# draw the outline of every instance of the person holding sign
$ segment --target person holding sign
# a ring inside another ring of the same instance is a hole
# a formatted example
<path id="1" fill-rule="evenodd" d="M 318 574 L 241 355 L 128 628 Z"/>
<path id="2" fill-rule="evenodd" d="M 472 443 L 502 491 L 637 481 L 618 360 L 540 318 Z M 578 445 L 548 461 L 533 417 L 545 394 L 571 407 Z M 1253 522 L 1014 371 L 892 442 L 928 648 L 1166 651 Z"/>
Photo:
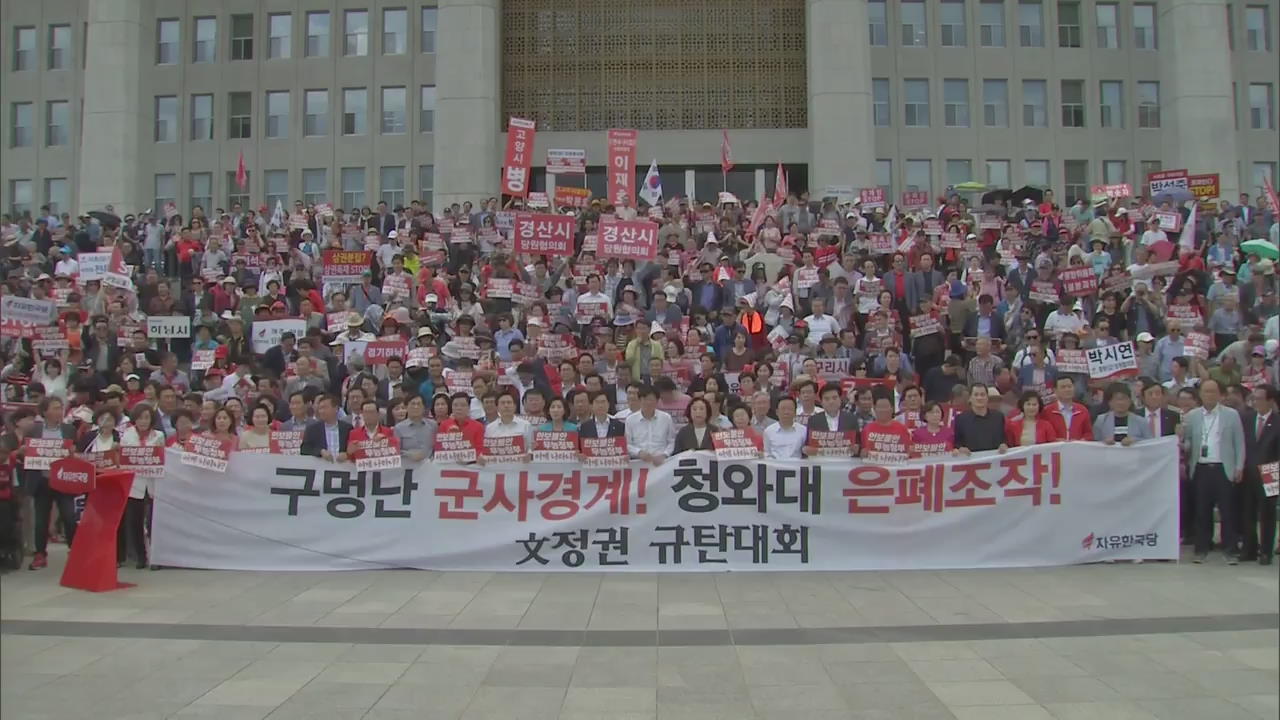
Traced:
<path id="1" fill-rule="evenodd" d="M 626 428 L 623 421 L 609 416 L 609 396 L 604 392 L 597 392 L 589 394 L 592 417 L 578 425 L 578 431 L 581 438 L 607 438 L 625 436 Z"/>
<path id="2" fill-rule="evenodd" d="M 546 432 L 567 432 L 574 433 L 579 432 L 579 425 L 567 419 L 568 413 L 568 404 L 564 398 L 558 395 L 551 398 L 546 407 L 547 414 L 549 421 L 541 424 L 535 429 Z M 607 412 L 607 397 L 605 397 L 606 405 L 605 419 L 608 419 Z M 604 397 L 603 392 L 597 392 L 597 396 Z M 501 402 L 499 402 L 499 410 L 501 413 Z M 596 437 L 594 434 L 589 437 Z M 488 434 L 488 428 L 485 433 Z"/>
<path id="3" fill-rule="evenodd" d="M 1280 462 L 1280 419 L 1277 415 L 1277 389 L 1269 383 L 1254 387 L 1251 394 L 1252 407 L 1241 412 L 1245 438 L 1246 469 L 1242 485 L 1243 533 L 1241 560 L 1249 561 L 1256 560 L 1261 565 L 1271 565 L 1276 542 L 1277 496 L 1267 489 L 1268 479 L 1263 476 L 1259 466 Z M 1268 482 L 1275 483 L 1276 479 L 1273 475 Z M 1259 544 L 1259 524 L 1261 528 L 1261 536 Z"/>
<path id="4" fill-rule="evenodd" d="M 1100 415 L 1093 423 L 1093 437 L 1107 445 L 1120 444 L 1127 447 L 1135 442 L 1154 438 L 1150 424 L 1143 418 L 1133 413 L 1132 395 L 1128 385 L 1122 382 L 1114 382 L 1107 386 L 1104 400 L 1110 410 Z"/>
<path id="5" fill-rule="evenodd" d="M 673 454 L 675 443 L 675 433 L 674 422 L 669 414 L 658 409 L 658 393 L 652 386 L 647 385 L 639 389 L 640 411 L 629 415 L 625 421 L 627 445 L 632 458 L 658 465 Z"/>
<path id="6" fill-rule="evenodd" d="M 1061 439 L 1055 423 L 1043 414 L 1043 404 L 1039 390 L 1027 390 L 1020 396 L 1018 407 L 1021 413 L 1006 420 L 1006 442 L 1009 447 L 1021 447 L 1056 442 Z"/>
<path id="7" fill-rule="evenodd" d="M 35 554 L 29 566 L 31 570 L 47 567 L 47 545 L 49 538 L 49 521 L 53 507 L 57 506 L 59 516 L 62 520 L 67 544 L 71 545 L 76 531 L 77 521 L 73 497 L 53 490 L 49 485 L 49 474 L 47 470 L 24 470 L 22 481 L 34 502 L 34 530 Z M 64 403 L 55 397 L 44 397 L 37 407 L 41 419 L 33 425 L 28 438 L 66 440 L 74 440 L 76 433 L 75 427 L 64 419 Z"/>
<path id="8" fill-rule="evenodd" d="M 776 408 L 777 421 L 764 430 L 763 440 L 765 458 L 784 459 L 802 459 L 803 450 L 807 437 L 807 428 L 796 423 L 797 406 L 795 399 L 789 396 L 783 396 L 778 400 Z"/>
<path id="9" fill-rule="evenodd" d="M 301 453 L 333 462 L 345 462 L 347 458 L 348 443 L 353 429 L 350 424 L 338 418 L 339 400 L 331 395 L 325 394 L 316 398 L 315 403 L 316 420 L 307 426 L 303 433 Z"/>
<path id="10" fill-rule="evenodd" d="M 240 433 L 237 448 L 242 450 L 266 452 L 270 446 L 270 436 L 274 419 L 272 410 L 265 402 L 261 402 L 250 409 L 248 426 Z"/>
<path id="11" fill-rule="evenodd" d="M 485 426 L 484 433 L 484 438 L 507 438 L 512 437 L 521 439 L 526 455 L 511 459 L 515 461 L 528 462 L 528 453 L 533 446 L 532 439 L 533 429 L 529 422 L 516 415 L 516 399 L 509 391 L 499 394 L 497 401 L 498 418 Z M 552 405 L 560 399 L 562 419 L 564 411 L 563 399 L 557 397 L 552 400 Z M 483 464 L 484 453 L 480 454 L 479 462 Z"/>
<path id="12" fill-rule="evenodd" d="M 953 427 L 943 424 L 944 412 L 942 407 L 936 402 L 930 402 L 925 404 L 921 412 L 922 424 L 911 430 L 912 457 L 926 457 L 952 454 L 955 448 Z"/>
<path id="13" fill-rule="evenodd" d="M 823 432 L 860 432 L 859 424 L 855 415 L 851 412 L 843 410 L 840 384 L 836 381 L 830 381 L 823 385 L 820 395 L 821 412 L 814 413 L 808 419 L 808 430 Z"/>

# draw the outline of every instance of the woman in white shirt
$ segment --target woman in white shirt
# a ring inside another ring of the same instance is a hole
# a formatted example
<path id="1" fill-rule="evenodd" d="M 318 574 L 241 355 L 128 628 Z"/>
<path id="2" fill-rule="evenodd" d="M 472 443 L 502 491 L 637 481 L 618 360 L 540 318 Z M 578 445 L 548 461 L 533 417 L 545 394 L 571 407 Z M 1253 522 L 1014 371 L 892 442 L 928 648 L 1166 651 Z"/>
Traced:
<path id="1" fill-rule="evenodd" d="M 125 519 L 118 534 L 118 561 L 121 565 L 127 560 L 127 545 L 132 545 L 137 568 L 141 569 L 147 566 L 146 528 L 149 524 L 151 498 L 154 492 L 153 478 L 135 474 L 128 501 Z M 154 408 L 145 404 L 138 404 L 131 412 L 132 425 L 122 433 L 120 440 L 121 446 L 133 446 L 164 447 L 166 440 L 164 433 L 158 429 L 158 416 Z"/>

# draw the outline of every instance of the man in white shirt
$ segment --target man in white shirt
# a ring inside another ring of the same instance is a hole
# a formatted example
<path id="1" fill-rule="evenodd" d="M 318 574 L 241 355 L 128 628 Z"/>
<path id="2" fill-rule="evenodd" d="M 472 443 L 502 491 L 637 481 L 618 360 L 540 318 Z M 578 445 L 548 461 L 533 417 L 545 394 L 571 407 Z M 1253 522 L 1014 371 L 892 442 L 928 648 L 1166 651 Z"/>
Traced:
<path id="1" fill-rule="evenodd" d="M 1073 311 L 1074 299 L 1068 296 L 1063 296 L 1057 309 L 1046 318 L 1044 326 L 1044 333 L 1056 338 L 1065 333 L 1078 334 L 1084 325 L 1084 320 Z"/>
<path id="2" fill-rule="evenodd" d="M 1167 235 L 1157 222 L 1148 222 L 1145 231 L 1141 237 L 1141 245 L 1149 247 L 1157 242 L 1168 241 Z"/>
<path id="3" fill-rule="evenodd" d="M 64 275 L 68 277 L 76 277 L 79 273 L 79 266 L 77 261 L 73 258 L 69 256 L 64 256 L 61 249 L 56 244 L 50 249 L 50 254 L 52 258 L 56 259 L 54 277 Z"/>
<path id="4" fill-rule="evenodd" d="M 825 299 L 815 296 L 811 301 L 812 313 L 803 319 L 808 327 L 808 335 L 805 342 L 813 348 L 817 348 L 823 338 L 829 335 L 837 338 L 841 328 L 839 322 L 835 317 L 825 314 Z"/>
<path id="5" fill-rule="evenodd" d="M 611 321 L 613 317 L 613 307 L 612 300 L 601 289 L 601 278 L 597 273 L 588 275 L 586 292 L 576 298 L 575 305 L 575 315 L 577 315 L 577 307 L 584 304 L 592 305 L 603 303 L 606 309 L 603 313 L 595 312 L 589 317 L 584 315 L 578 317 L 579 324 L 588 325 L 596 315 L 602 315 Z"/>
<path id="6" fill-rule="evenodd" d="M 532 446 L 532 425 L 524 419 L 516 415 L 516 405 L 515 398 L 509 393 L 504 392 L 497 397 L 498 419 L 486 424 L 484 436 L 490 438 L 521 437 L 524 442 L 523 446 L 526 456 L 530 453 Z"/>
<path id="7" fill-rule="evenodd" d="M 660 464 L 674 452 L 675 434 L 674 422 L 669 414 L 657 409 L 658 393 L 652 386 L 645 386 L 638 391 L 640 411 L 629 415 L 625 421 L 627 442 L 630 456 L 656 465 Z"/>
<path id="8" fill-rule="evenodd" d="M 640 412 L 641 406 L 639 397 L 640 385 L 636 383 L 631 383 L 625 389 L 625 394 L 626 406 L 618 410 L 619 411 L 612 416 L 616 419 L 624 421 L 631 416 Z"/>
<path id="9" fill-rule="evenodd" d="M 799 459 L 803 457 L 803 448 L 807 438 L 807 428 L 795 423 L 796 401 L 789 396 L 784 396 L 778 400 L 776 411 L 779 420 L 764 431 L 764 457 L 778 459 Z"/>

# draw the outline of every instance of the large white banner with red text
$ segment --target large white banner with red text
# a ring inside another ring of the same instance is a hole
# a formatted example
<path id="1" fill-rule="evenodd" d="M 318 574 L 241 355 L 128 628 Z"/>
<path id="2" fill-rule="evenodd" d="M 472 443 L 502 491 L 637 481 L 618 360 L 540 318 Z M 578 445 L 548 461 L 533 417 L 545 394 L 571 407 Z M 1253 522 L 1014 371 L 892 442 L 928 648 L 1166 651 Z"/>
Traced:
<path id="1" fill-rule="evenodd" d="M 164 566 L 275 571 L 397 568 L 556 571 L 861 570 L 1050 566 L 1118 559 L 1176 559 L 1178 555 L 1178 484 L 1176 439 L 1164 438 L 1126 447 L 1074 442 L 884 466 L 833 458 L 799 461 L 716 461 L 712 453 L 683 454 L 657 467 L 634 464 L 622 469 L 589 469 L 577 464 L 450 465 L 427 462 L 403 469 L 364 472 L 306 457 L 234 454 L 225 475 L 171 461 L 156 484 L 152 561 Z"/>

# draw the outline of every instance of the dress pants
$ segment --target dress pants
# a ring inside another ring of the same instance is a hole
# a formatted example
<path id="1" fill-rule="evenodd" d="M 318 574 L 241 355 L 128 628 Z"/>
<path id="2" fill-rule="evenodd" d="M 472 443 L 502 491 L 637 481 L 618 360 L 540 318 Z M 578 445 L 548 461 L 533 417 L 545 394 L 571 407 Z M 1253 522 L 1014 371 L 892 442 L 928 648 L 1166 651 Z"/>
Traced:
<path id="1" fill-rule="evenodd" d="M 54 491 L 49 485 L 47 473 L 41 472 L 33 472 L 28 475 L 32 480 L 29 487 L 34 503 L 34 516 L 33 520 L 35 549 L 37 553 L 46 553 L 49 533 L 49 519 L 52 508 L 56 504 L 60 516 L 63 522 L 67 547 L 71 546 L 77 526 L 77 519 L 75 509 L 75 496 Z"/>
<path id="2" fill-rule="evenodd" d="M 1271 557 L 1275 546 L 1277 526 L 1277 496 L 1266 497 L 1260 476 L 1255 468 L 1246 469 L 1242 490 L 1243 494 L 1243 534 L 1242 557 L 1251 558 L 1260 556 Z M 1259 525 L 1261 525 L 1261 542 L 1259 542 Z"/>
<path id="3" fill-rule="evenodd" d="M 1219 463 L 1197 463 L 1193 473 L 1193 481 L 1195 488 L 1196 533 L 1194 550 L 1197 555 L 1207 555 L 1212 544 L 1214 520 L 1213 509 L 1217 506 L 1221 524 L 1221 546 L 1226 553 L 1234 554 L 1238 532 L 1235 522 L 1233 503 L 1232 483 L 1227 476 L 1223 465 Z"/>

